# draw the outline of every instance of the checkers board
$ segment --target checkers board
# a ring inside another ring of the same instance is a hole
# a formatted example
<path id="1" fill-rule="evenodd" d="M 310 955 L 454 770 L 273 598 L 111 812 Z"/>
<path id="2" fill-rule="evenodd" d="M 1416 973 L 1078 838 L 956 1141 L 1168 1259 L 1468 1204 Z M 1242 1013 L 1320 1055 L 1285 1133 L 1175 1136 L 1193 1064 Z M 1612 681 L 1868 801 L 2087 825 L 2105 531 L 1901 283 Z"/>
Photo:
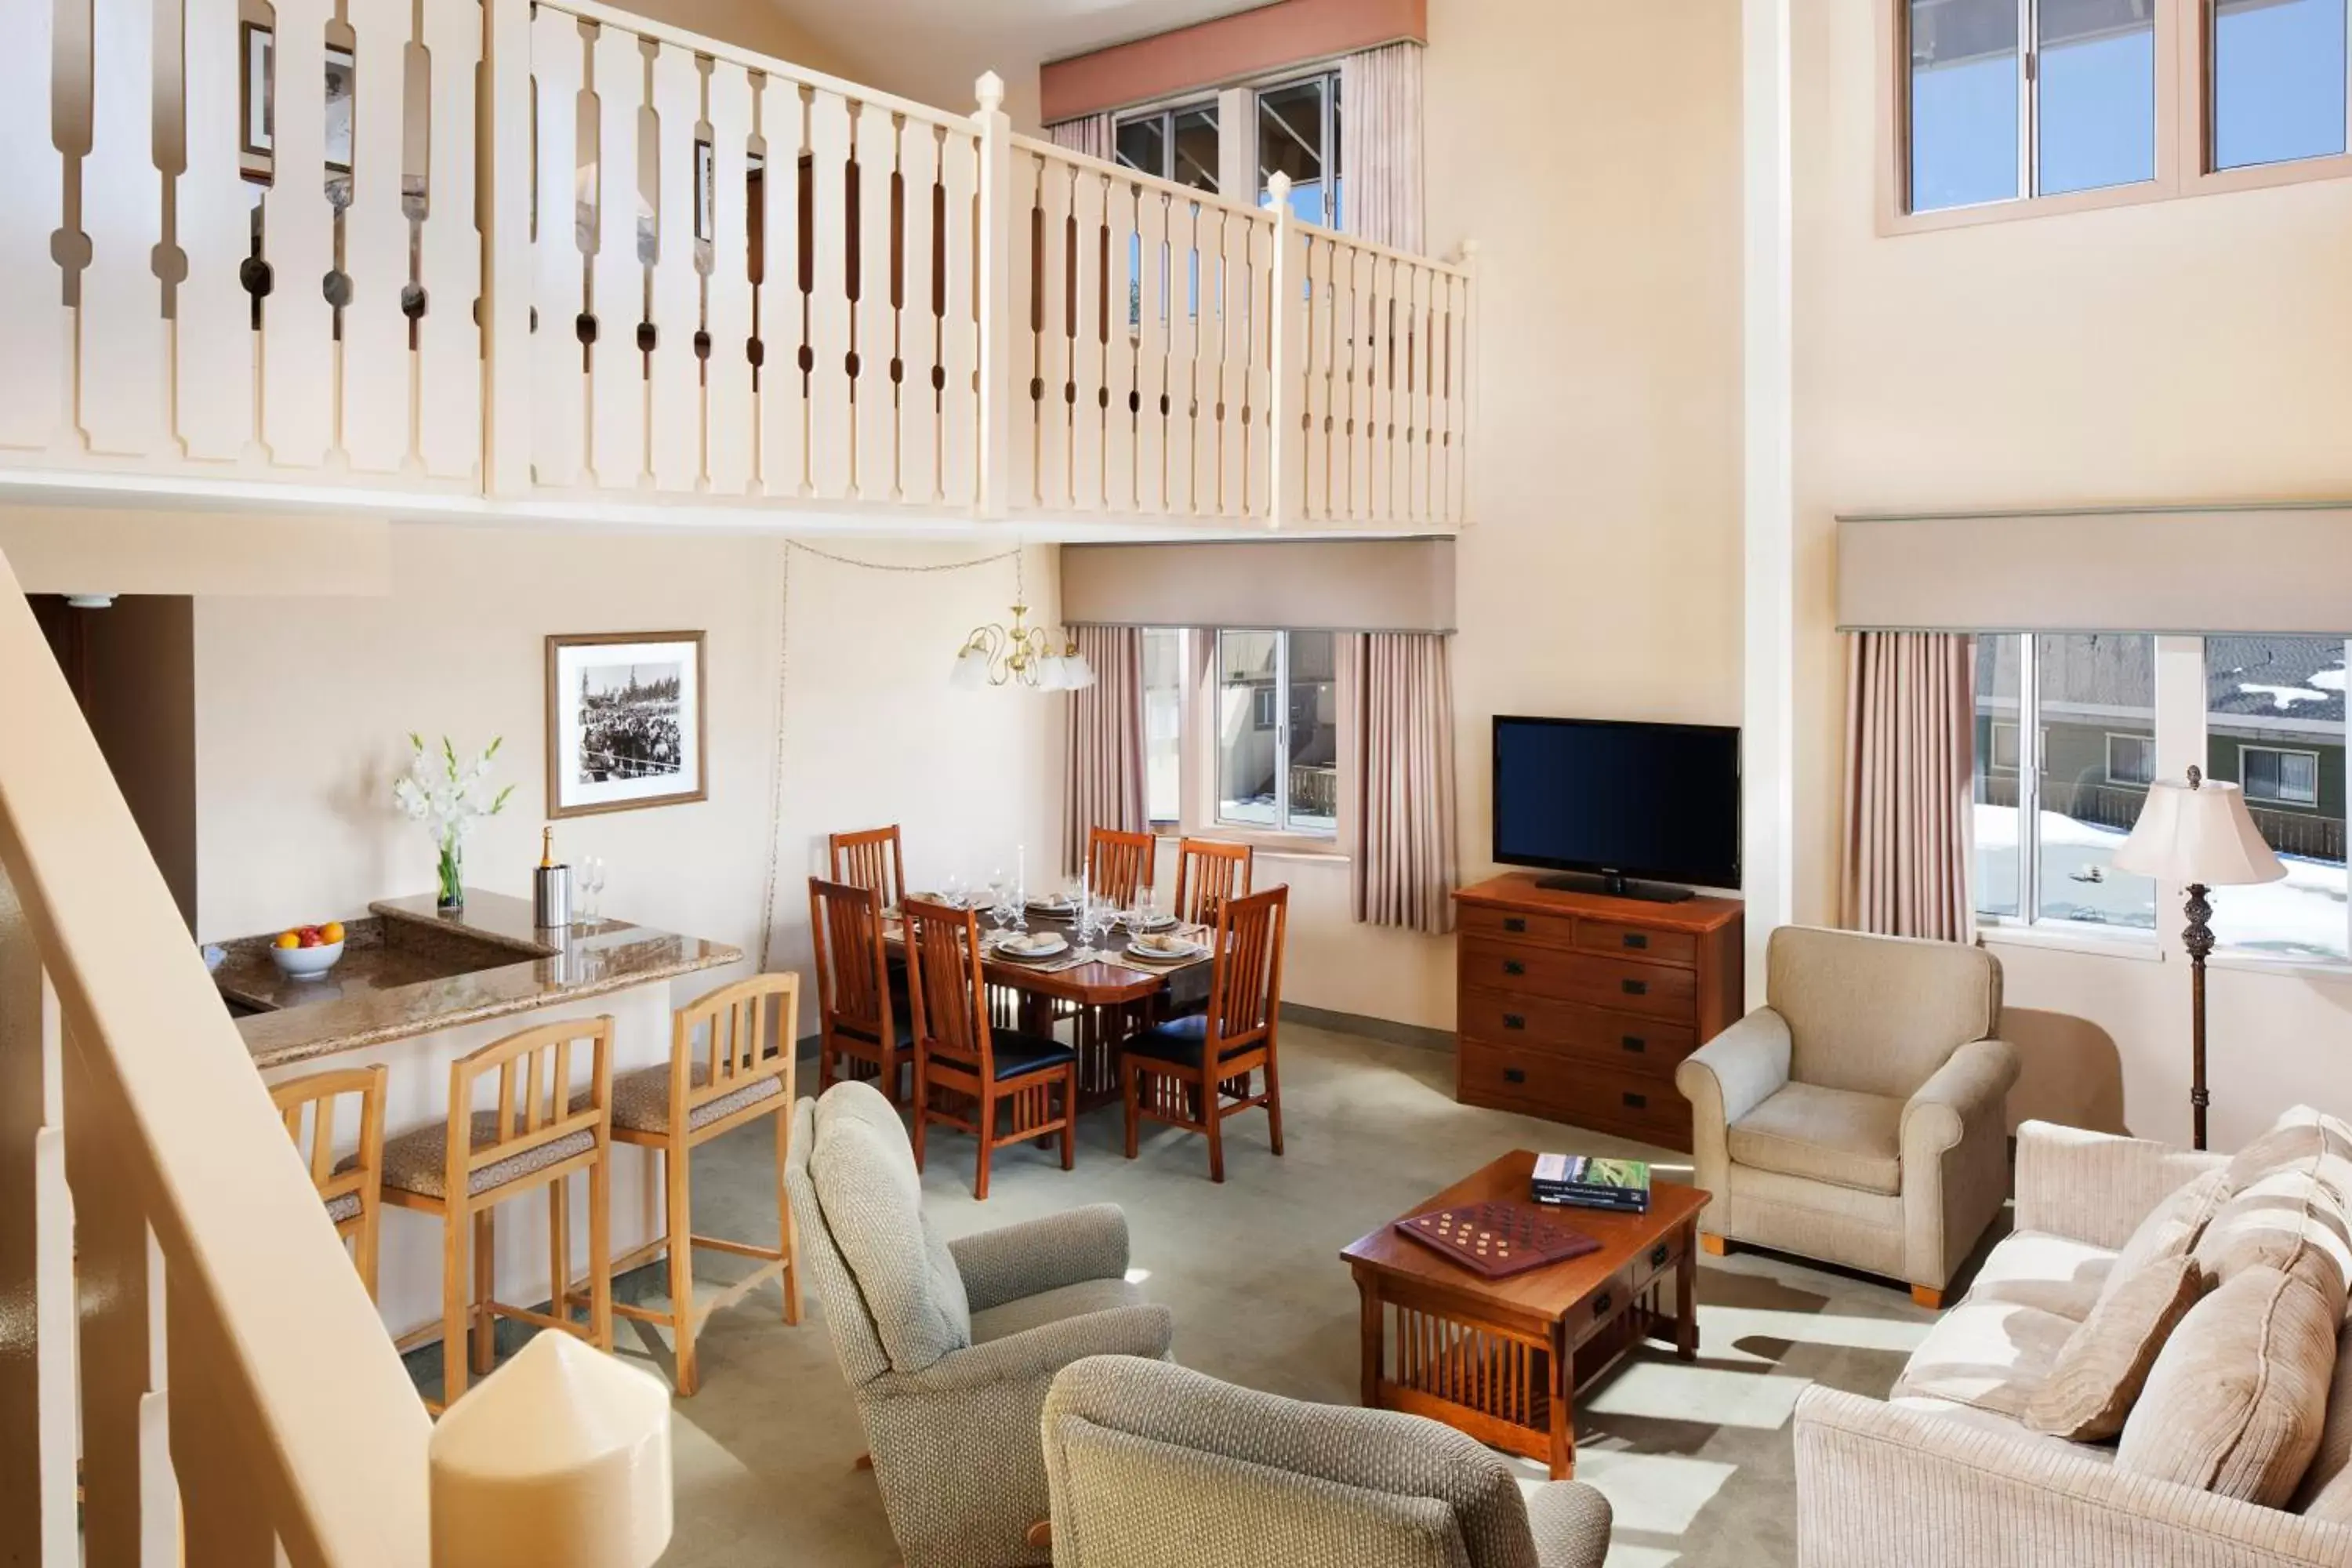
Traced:
<path id="1" fill-rule="evenodd" d="M 1486 1279 L 1498 1279 L 1599 1250 L 1601 1241 L 1561 1223 L 1554 1215 L 1524 1202 L 1487 1201 L 1459 1205 L 1393 1221 L 1394 1229 Z"/>

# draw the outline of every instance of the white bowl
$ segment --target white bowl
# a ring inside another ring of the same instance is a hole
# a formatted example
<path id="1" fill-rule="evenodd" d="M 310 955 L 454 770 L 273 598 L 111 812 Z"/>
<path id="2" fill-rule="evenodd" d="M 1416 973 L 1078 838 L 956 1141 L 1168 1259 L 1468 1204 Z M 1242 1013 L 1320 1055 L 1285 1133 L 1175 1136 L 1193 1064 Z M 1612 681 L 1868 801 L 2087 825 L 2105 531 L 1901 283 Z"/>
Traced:
<path id="1" fill-rule="evenodd" d="M 269 950 L 273 960 L 283 973 L 293 978 L 313 978 L 324 975 L 339 961 L 344 951 L 344 942 L 339 942 L 306 948 L 281 948 L 274 946 Z"/>

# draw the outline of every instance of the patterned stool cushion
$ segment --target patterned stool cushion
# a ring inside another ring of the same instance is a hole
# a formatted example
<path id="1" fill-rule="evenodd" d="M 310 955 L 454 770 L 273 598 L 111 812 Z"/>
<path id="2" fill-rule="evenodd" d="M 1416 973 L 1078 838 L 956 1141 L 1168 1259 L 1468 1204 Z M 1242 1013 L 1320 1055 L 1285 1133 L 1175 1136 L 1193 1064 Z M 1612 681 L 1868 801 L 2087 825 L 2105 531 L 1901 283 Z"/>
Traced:
<path id="1" fill-rule="evenodd" d="M 613 1081 L 612 1123 L 615 1128 L 663 1135 L 669 1131 L 671 1068 L 666 1064 L 617 1075 Z M 688 1119 L 690 1131 L 697 1130 L 760 1102 L 779 1098 L 782 1092 L 782 1078 L 772 1074 L 690 1110 Z M 710 1076 L 706 1065 L 698 1062 L 692 1066 L 690 1082 L 697 1090 L 708 1085 Z M 574 1109 L 586 1110 L 584 1100 L 574 1101 Z"/>
<path id="2" fill-rule="evenodd" d="M 346 1193 L 329 1200 L 325 1206 L 327 1215 L 332 1223 L 339 1225 L 358 1216 L 362 1209 L 362 1202 L 358 1194 Z"/>
<path id="3" fill-rule="evenodd" d="M 445 1197 L 446 1123 L 433 1123 L 413 1129 L 385 1142 L 383 1152 L 383 1186 L 430 1197 Z M 474 1171 L 468 1180 L 468 1195 L 479 1194 L 593 1149 L 593 1132 L 584 1129 Z M 471 1126 L 472 1145 L 478 1149 L 496 1142 L 497 1112 L 485 1110 L 474 1112 Z"/>

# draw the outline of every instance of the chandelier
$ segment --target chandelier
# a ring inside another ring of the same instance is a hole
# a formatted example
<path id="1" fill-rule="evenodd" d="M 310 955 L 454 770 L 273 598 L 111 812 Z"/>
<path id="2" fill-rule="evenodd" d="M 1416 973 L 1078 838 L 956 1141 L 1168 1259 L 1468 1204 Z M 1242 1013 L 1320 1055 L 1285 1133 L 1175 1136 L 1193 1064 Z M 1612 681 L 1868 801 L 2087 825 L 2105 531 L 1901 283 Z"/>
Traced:
<path id="1" fill-rule="evenodd" d="M 1094 685 L 1097 677 L 1072 637 L 1066 635 L 1057 650 L 1055 638 L 1045 627 L 1026 626 L 1027 605 L 1014 603 L 1010 626 L 991 623 L 975 628 L 962 644 L 952 668 L 951 685 L 966 690 L 1016 682 L 1042 691 L 1075 690 Z"/>

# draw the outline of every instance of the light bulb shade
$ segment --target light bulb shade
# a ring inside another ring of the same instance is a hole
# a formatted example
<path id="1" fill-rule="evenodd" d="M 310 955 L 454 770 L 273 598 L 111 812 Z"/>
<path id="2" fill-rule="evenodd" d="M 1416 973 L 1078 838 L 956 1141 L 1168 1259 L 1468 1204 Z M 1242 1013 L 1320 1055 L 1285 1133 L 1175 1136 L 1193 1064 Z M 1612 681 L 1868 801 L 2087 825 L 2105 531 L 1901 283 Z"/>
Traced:
<path id="1" fill-rule="evenodd" d="M 1072 654 L 1065 661 L 1069 689 L 1078 689 L 1093 686 L 1097 680 L 1097 676 L 1089 662 L 1083 654 Z"/>
<path id="2" fill-rule="evenodd" d="M 959 654 L 951 668 L 950 682 L 952 689 L 959 690 L 977 690 L 986 686 L 988 675 L 988 660 L 979 650 L 968 647 Z"/>
<path id="3" fill-rule="evenodd" d="M 1041 657 L 1037 662 L 1037 689 L 1044 691 L 1055 691 L 1064 689 L 1069 685 L 1066 661 L 1061 656 L 1049 656 Z"/>
<path id="4" fill-rule="evenodd" d="M 2130 836 L 2112 858 L 2117 869 L 2186 885 L 2223 886 L 2258 883 L 2281 879 L 2287 873 L 2253 823 L 2239 785 L 2208 780 L 2194 787 L 2182 781 L 2154 782 Z"/>

